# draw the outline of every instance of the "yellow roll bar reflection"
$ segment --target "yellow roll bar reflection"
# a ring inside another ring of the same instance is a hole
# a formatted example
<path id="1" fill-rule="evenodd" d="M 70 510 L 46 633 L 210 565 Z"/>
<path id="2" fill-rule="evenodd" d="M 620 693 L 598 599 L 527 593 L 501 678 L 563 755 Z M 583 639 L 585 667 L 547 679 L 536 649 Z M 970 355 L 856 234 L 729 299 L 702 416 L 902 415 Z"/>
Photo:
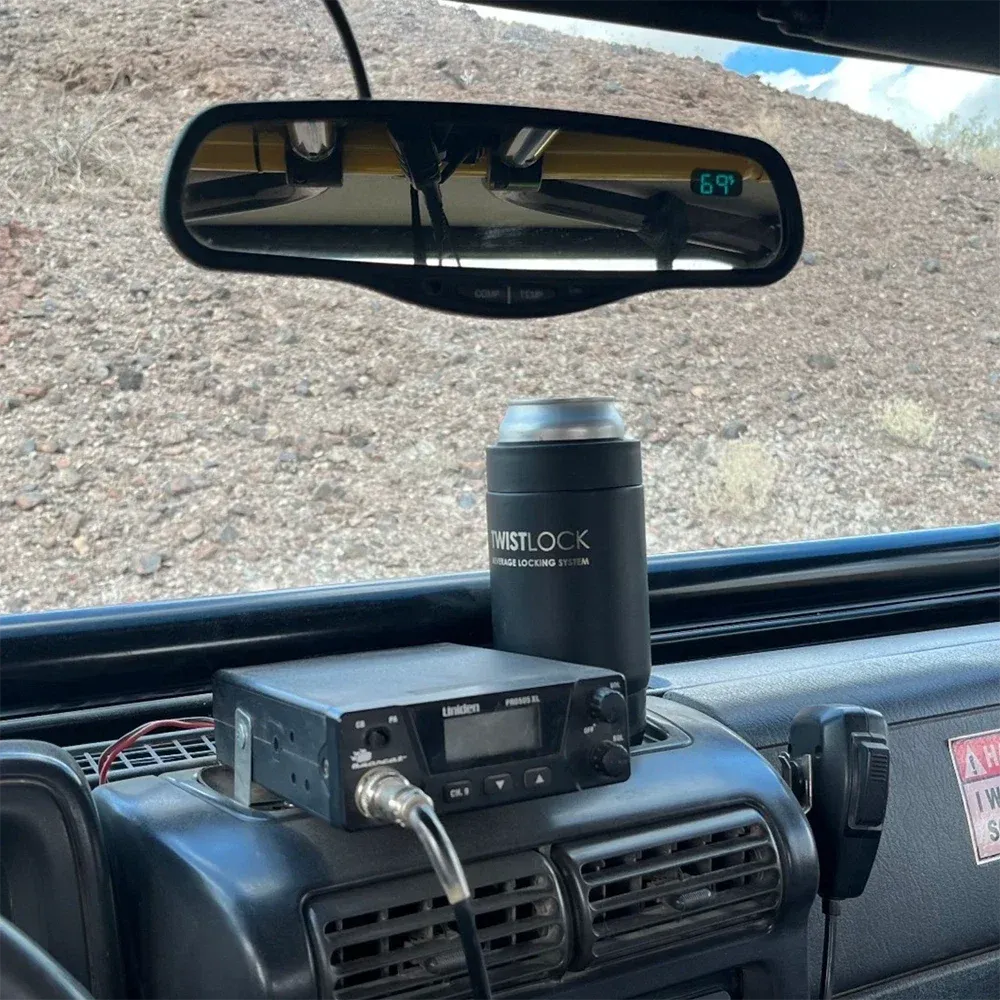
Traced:
<path id="1" fill-rule="evenodd" d="M 555 136 L 543 155 L 543 174 L 546 179 L 593 181 L 688 181 L 695 169 L 736 171 L 746 181 L 769 181 L 762 165 L 746 157 L 677 145 L 637 139 L 564 131 Z M 259 125 L 232 125 L 219 128 L 201 144 L 192 162 L 191 170 L 231 173 L 285 171 L 285 132 L 282 123 Z M 357 125 L 339 129 L 339 140 L 342 144 L 343 173 L 350 174 L 404 176 L 385 125 Z M 459 165 L 456 175 L 485 177 L 487 162 L 484 154 L 475 162 Z"/>

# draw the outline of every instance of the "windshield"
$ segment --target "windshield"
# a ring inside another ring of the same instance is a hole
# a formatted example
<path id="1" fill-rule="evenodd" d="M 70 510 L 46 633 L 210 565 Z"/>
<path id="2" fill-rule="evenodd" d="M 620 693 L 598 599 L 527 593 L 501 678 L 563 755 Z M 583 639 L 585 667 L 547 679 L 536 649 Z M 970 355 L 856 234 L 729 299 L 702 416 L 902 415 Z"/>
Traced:
<path id="1" fill-rule="evenodd" d="M 617 397 L 630 434 L 642 440 L 649 554 L 985 522 L 996 519 L 1000 431 L 997 220 L 1000 135 L 998 80 L 969 73 L 812 56 L 780 50 L 425 0 L 356 0 L 346 4 L 377 97 L 513 103 L 641 117 L 752 134 L 779 148 L 799 184 L 806 220 L 805 252 L 788 279 L 765 289 L 662 291 L 576 315 L 531 321 L 487 321 L 427 311 L 340 283 L 203 272 L 180 258 L 159 232 L 157 191 L 170 146 L 188 117 L 220 101 L 352 97 L 354 85 L 339 41 L 321 3 L 117 2 L 57 6 L 16 0 L 0 11 L 0 242 L 0 611 L 36 610 L 487 569 L 484 456 L 510 397 L 593 396 Z"/>

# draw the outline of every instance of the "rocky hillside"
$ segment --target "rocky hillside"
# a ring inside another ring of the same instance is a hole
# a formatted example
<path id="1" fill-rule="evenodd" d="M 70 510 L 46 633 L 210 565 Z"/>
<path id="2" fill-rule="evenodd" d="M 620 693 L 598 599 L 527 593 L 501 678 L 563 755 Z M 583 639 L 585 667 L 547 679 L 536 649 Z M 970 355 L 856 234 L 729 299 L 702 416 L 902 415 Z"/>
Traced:
<path id="1" fill-rule="evenodd" d="M 996 518 L 1000 453 L 997 178 L 923 148 L 895 127 L 836 106 L 780 93 L 709 63 L 507 25 L 429 0 L 353 0 L 349 8 L 377 95 L 559 106 L 654 118 L 758 134 L 783 150 L 799 182 L 807 219 L 806 254 L 790 277 L 759 291 L 664 292 L 567 318 L 520 323 L 473 320 L 427 312 L 340 284 L 206 273 L 179 259 L 157 229 L 157 185 L 171 141 L 190 114 L 221 100 L 351 96 L 348 68 L 319 0 L 6 0 L 0 4 L 0 550 L 0 610 L 49 608 L 302 585 L 486 567 L 483 456 L 509 396 L 608 393 L 621 399 L 631 430 L 643 439 L 651 552 L 986 521 Z"/>

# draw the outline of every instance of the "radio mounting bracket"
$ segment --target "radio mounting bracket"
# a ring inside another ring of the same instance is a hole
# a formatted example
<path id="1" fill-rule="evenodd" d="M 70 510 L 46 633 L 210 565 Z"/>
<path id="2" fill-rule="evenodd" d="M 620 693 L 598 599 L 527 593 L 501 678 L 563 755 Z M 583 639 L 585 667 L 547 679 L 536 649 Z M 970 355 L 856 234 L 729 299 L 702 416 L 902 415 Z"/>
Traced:
<path id="1" fill-rule="evenodd" d="M 251 715 L 242 708 L 236 708 L 234 715 L 234 748 L 233 761 L 234 781 L 233 788 L 235 802 L 249 809 L 251 803 L 252 775 L 252 739 L 253 731 Z"/>
<path id="2" fill-rule="evenodd" d="M 792 758 L 787 751 L 782 751 L 778 756 L 781 777 L 795 796 L 805 815 L 810 812 L 813 802 L 813 780 L 812 755 L 806 754 Z"/>

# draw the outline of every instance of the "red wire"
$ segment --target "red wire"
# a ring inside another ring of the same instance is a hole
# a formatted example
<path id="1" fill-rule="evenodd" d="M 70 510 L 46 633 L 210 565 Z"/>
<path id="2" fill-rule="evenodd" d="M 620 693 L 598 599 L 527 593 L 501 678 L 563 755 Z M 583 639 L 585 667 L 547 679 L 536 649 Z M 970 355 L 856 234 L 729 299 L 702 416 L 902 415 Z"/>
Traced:
<path id="1" fill-rule="evenodd" d="M 214 728 L 214 719 L 203 717 L 157 720 L 148 722 L 134 729 L 120 738 L 103 751 L 98 761 L 98 772 L 99 784 L 107 783 L 109 771 L 115 759 L 123 752 L 128 749 L 144 736 L 151 732 L 164 728 L 186 730 L 193 729 Z"/>

